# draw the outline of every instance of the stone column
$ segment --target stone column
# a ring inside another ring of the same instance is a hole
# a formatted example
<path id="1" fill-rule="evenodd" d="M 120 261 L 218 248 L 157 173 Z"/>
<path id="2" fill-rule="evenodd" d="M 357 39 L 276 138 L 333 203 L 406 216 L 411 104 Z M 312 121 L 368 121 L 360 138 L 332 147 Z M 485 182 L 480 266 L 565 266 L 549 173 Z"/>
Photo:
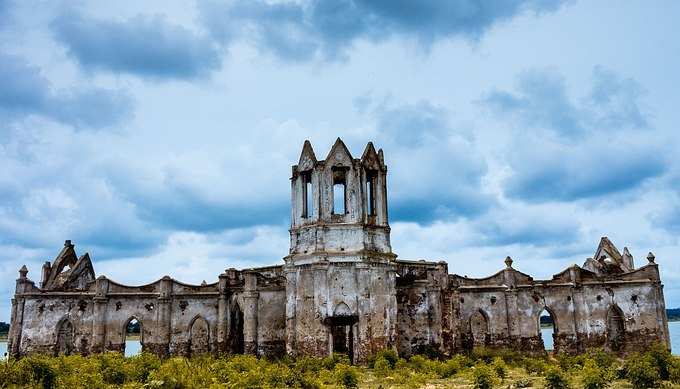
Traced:
<path id="1" fill-rule="evenodd" d="M 286 280 L 286 319 L 285 330 L 286 352 L 288 355 L 297 356 L 296 327 L 297 292 L 297 269 L 292 265 L 286 265 L 284 269 Z"/>
<path id="2" fill-rule="evenodd" d="M 230 314 L 227 299 L 227 275 L 222 273 L 219 277 L 218 287 L 219 285 L 218 307 L 217 328 L 216 334 L 217 338 L 217 353 L 226 353 L 227 347 L 228 322 Z"/>
<path id="3" fill-rule="evenodd" d="M 243 336 L 244 340 L 244 353 L 247 354 L 257 355 L 258 329 L 258 305 L 259 293 L 256 289 L 257 285 L 257 277 L 256 273 L 245 273 L 245 284 L 243 294 L 244 308 L 243 306 L 244 322 L 244 332 Z"/>
<path id="4" fill-rule="evenodd" d="M 160 293 L 157 302 L 157 313 L 156 334 L 153 345 L 149 345 L 150 350 L 160 356 L 167 356 L 170 352 L 169 347 L 170 343 L 171 327 L 172 279 L 168 276 L 164 276 L 160 282 Z M 145 347 L 148 345 L 142 345 Z"/>
<path id="5" fill-rule="evenodd" d="M 98 353 L 105 351 L 106 333 L 107 309 L 108 300 L 107 296 L 108 290 L 108 281 L 103 275 L 96 279 L 96 294 L 94 298 L 93 337 L 93 342 L 91 348 L 91 352 Z"/>

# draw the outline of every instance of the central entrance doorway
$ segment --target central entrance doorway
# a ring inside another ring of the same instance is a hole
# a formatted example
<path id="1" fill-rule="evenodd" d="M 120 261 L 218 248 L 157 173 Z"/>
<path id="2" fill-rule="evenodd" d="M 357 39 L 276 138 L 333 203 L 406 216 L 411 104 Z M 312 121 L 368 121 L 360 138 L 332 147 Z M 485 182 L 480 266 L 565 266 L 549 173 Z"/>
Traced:
<path id="1" fill-rule="evenodd" d="M 330 328 L 331 340 L 332 348 L 331 352 L 334 353 L 346 354 L 353 363 L 354 345 L 354 329 L 353 331 L 354 324 L 358 322 L 358 316 L 334 316 L 326 319 L 327 324 Z"/>

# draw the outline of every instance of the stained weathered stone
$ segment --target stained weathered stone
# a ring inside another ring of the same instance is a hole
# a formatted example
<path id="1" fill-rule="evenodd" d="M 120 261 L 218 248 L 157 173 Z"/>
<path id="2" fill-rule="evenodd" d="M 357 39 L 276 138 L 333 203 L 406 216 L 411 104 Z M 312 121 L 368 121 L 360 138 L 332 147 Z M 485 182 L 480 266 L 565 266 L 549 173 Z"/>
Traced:
<path id="1" fill-rule="evenodd" d="M 650 252 L 647 265 L 635 270 L 632 256 L 626 247 L 622 255 L 609 239 L 603 237 L 593 257 L 586 260 L 583 267 L 574 265 L 546 280 L 537 280 L 513 268 L 518 263 L 507 256 L 504 269 L 489 277 L 476 279 L 449 274 L 446 262 L 398 261 L 391 248 L 387 206 L 387 169 L 382 151 L 368 144 L 361 158 L 354 158 L 339 138 L 324 161 L 317 159 L 309 142 L 305 142 L 298 164 L 292 167 L 290 247 L 282 265 L 243 270 L 227 269 L 213 284 L 188 285 L 167 277 L 143 286 L 125 286 L 95 274 L 89 254 L 78 257 L 70 240 L 54 261 L 43 264 L 39 287 L 29 279 L 26 266 L 20 269 L 12 305 L 8 352 L 16 356 L 31 353 L 66 354 L 124 350 L 127 324 L 135 318 L 140 324 L 142 349 L 160 355 L 196 355 L 206 353 L 247 353 L 270 356 L 293 355 L 326 356 L 333 352 L 347 353 L 356 363 L 364 363 L 372 353 L 391 347 L 404 356 L 421 353 L 444 355 L 469 351 L 475 346 L 511 348 L 532 354 L 544 353 L 544 341 L 540 334 L 539 316 L 545 309 L 553 318 L 555 329 L 553 342 L 557 352 L 577 353 L 594 346 L 622 353 L 638 351 L 657 341 L 670 347 L 662 286 L 656 261 Z"/>

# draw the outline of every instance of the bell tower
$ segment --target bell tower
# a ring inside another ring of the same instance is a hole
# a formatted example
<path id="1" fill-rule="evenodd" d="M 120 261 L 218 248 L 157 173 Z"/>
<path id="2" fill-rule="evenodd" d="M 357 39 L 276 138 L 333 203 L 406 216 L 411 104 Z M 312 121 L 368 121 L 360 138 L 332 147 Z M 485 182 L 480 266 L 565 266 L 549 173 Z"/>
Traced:
<path id="1" fill-rule="evenodd" d="M 287 279 L 286 336 L 287 351 L 291 354 L 326 356 L 333 352 L 346 353 L 359 363 L 372 353 L 394 345 L 396 324 L 395 257 L 390 246 L 390 228 L 388 222 L 386 181 L 387 171 L 382 150 L 376 151 L 372 143 L 368 143 L 360 159 L 354 159 L 343 142 L 338 138 L 325 159 L 318 161 L 309 141 L 305 141 L 298 164 L 292 167 L 291 188 L 291 205 L 290 253 L 284 258 Z"/>

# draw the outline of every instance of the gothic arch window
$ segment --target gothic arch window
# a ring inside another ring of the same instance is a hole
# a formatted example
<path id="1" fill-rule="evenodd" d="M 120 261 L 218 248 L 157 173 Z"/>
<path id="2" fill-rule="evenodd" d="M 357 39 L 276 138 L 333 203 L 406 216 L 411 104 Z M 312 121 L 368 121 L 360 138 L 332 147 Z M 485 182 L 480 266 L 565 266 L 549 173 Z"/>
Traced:
<path id="1" fill-rule="evenodd" d="M 210 337 L 209 326 L 206 320 L 199 315 L 193 319 L 189 329 L 189 347 L 190 355 L 199 355 L 209 353 L 209 343 Z"/>
<path id="2" fill-rule="evenodd" d="M 125 321 L 122 330 L 122 349 L 125 356 L 131 356 L 139 354 L 142 351 L 144 343 L 144 331 L 142 323 L 136 316 L 132 316 Z"/>
<path id="3" fill-rule="evenodd" d="M 70 355 L 74 350 L 74 327 L 70 320 L 65 318 L 61 320 L 57 326 L 57 336 L 56 351 L 55 349 L 57 355 Z"/>
<path id="4" fill-rule="evenodd" d="M 343 302 L 339 302 L 336 306 L 333 312 L 333 316 L 349 316 L 353 315 L 351 310 L 347 304 Z"/>
<path id="5" fill-rule="evenodd" d="M 312 176 L 312 170 L 308 171 L 305 171 L 300 174 L 300 176 L 302 187 L 302 218 L 309 218 L 313 216 L 314 210 L 313 199 Z"/>
<path id="6" fill-rule="evenodd" d="M 335 215 L 345 215 L 347 212 L 347 173 L 350 168 L 344 167 L 332 167 L 332 173 L 333 185 L 332 189 L 333 199 L 333 206 L 332 213 Z"/>
<path id="7" fill-rule="evenodd" d="M 553 310 L 546 306 L 542 310 L 539 314 L 537 319 L 538 323 L 538 336 L 542 337 L 542 342 L 545 350 L 548 351 L 557 350 L 555 342 L 557 338 L 558 332 L 557 320 Z"/>
<path id="8" fill-rule="evenodd" d="M 239 354 L 244 354 L 244 335 L 243 330 L 244 320 L 243 313 L 237 301 L 235 301 L 229 313 L 229 334 L 228 336 L 229 348 L 232 353 Z"/>
<path id="9" fill-rule="evenodd" d="M 621 309 L 616 305 L 612 305 L 607 313 L 607 330 L 606 328 L 607 344 L 608 348 L 613 351 L 620 351 L 623 347 L 625 339 L 625 324 L 624 315 Z"/>
<path id="10" fill-rule="evenodd" d="M 376 212 L 376 197 L 375 193 L 376 183 L 376 179 L 377 175 L 375 171 L 371 170 L 367 170 L 366 173 L 366 214 L 369 216 L 375 216 Z"/>

